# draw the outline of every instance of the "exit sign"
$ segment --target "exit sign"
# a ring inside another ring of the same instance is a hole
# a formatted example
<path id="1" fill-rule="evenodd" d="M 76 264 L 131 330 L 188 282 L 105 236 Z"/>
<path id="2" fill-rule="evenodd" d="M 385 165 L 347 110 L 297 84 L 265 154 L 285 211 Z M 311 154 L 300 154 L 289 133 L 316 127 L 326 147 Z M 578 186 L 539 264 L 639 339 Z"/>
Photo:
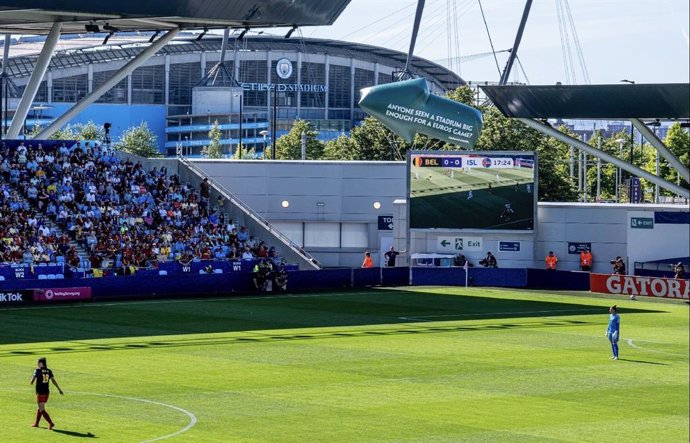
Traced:
<path id="1" fill-rule="evenodd" d="M 630 224 L 631 229 L 654 229 L 654 218 L 648 217 L 650 218 L 644 217 L 631 217 Z"/>

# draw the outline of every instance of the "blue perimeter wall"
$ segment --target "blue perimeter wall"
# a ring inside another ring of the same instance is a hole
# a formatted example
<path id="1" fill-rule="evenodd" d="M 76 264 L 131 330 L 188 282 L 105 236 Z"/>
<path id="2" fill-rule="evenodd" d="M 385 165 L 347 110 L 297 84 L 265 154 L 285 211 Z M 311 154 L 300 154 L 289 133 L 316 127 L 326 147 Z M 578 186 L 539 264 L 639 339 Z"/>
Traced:
<path id="1" fill-rule="evenodd" d="M 82 287 L 90 286 L 95 299 L 114 298 L 127 298 L 224 295 L 255 292 L 251 287 L 251 274 L 244 272 L 230 272 L 222 274 L 204 275 L 193 274 L 129 276 L 94 278 L 72 278 L 56 280 L 11 280 L 1 282 L 0 290 L 7 291 L 26 289 Z M 461 268 L 400 268 L 388 268 L 352 269 L 348 268 L 307 271 L 289 271 L 288 292 L 324 289 L 344 289 L 377 286 L 406 286 L 412 284 L 419 286 L 429 285 L 460 286 L 465 285 L 465 271 Z M 574 290 L 589 290 L 589 272 L 551 271 L 531 269 L 498 269 L 472 268 L 468 272 L 470 286 Z"/>
<path id="2" fill-rule="evenodd" d="M 95 103 L 85 109 L 75 117 L 69 121 L 68 125 L 73 125 L 77 123 L 86 123 L 90 120 L 100 127 L 106 122 L 111 122 L 111 140 L 114 144 L 126 130 L 133 126 L 139 126 L 142 122 L 146 122 L 150 129 L 157 137 L 157 143 L 161 152 L 165 152 L 164 147 L 166 139 L 165 129 L 166 123 L 167 107 L 162 104 L 158 105 L 144 104 L 138 105 Z M 56 118 L 63 114 L 72 107 L 72 103 L 51 103 L 52 109 L 44 110 L 44 115 L 49 115 Z"/>

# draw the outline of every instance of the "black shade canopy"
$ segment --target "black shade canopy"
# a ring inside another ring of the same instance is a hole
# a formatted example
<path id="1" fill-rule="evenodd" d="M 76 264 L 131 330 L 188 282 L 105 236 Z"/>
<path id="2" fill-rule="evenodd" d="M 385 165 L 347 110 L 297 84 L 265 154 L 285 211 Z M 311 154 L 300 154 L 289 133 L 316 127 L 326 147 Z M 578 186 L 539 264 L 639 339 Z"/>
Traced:
<path id="1" fill-rule="evenodd" d="M 68 0 L 0 0 L 0 33 L 31 34 L 46 34 L 55 21 L 63 22 L 62 33 L 84 33 L 86 25 L 94 24 L 103 27 L 106 23 L 112 28 L 131 31 L 164 29 L 173 27 L 194 28 L 257 27 L 327 25 L 332 24 L 351 0 L 155 0 L 97 1 Z"/>
<path id="2" fill-rule="evenodd" d="M 481 86 L 482 89 L 502 113 L 508 117 L 521 118 L 621 119 L 637 118 L 644 119 L 685 119 L 690 117 L 690 84 L 617 84 L 615 85 L 600 85 L 506 86 Z"/>

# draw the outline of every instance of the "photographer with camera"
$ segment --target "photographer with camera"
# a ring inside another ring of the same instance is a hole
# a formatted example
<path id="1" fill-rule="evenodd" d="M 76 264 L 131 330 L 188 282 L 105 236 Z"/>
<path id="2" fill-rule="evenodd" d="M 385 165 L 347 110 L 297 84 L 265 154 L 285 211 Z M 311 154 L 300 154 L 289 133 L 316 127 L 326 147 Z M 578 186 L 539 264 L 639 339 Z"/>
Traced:
<path id="1" fill-rule="evenodd" d="M 479 262 L 479 264 L 485 267 L 490 268 L 497 268 L 497 262 L 495 256 L 494 257 L 490 251 L 488 253 L 487 251 L 487 256 Z"/>
<path id="2" fill-rule="evenodd" d="M 620 255 L 615 258 L 609 262 L 613 265 L 613 274 L 621 275 L 625 275 L 626 273 L 626 268 L 625 263 Z"/>
<path id="3" fill-rule="evenodd" d="M 683 279 L 685 279 L 685 271 L 684 266 L 682 262 L 678 262 L 677 264 L 673 265 L 669 265 L 674 272 L 674 278 L 678 280 Z"/>

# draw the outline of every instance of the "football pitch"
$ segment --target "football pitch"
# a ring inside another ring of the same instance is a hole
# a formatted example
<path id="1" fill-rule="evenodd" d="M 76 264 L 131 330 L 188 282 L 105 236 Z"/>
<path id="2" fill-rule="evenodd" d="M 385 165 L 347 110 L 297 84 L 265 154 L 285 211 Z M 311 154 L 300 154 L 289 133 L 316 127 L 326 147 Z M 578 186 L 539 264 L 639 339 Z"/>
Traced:
<path id="1" fill-rule="evenodd" d="M 3 412 L 0 436 L 6 442 L 59 441 L 139 442 L 146 441 L 195 442 L 263 442 L 596 441 L 688 442 L 688 304 L 676 301 L 627 299 L 581 293 L 560 293 L 482 288 L 410 287 L 278 296 L 161 300 L 0 309 L 0 408 Z M 56 424 L 54 431 L 30 427 L 35 415 L 35 398 L 29 380 L 38 357 L 44 355 L 66 395 L 60 396 L 53 387 L 47 408 Z M 609 305 L 617 303 L 621 317 L 621 359 L 613 362 L 605 335 Z"/>
<path id="2" fill-rule="evenodd" d="M 454 229 L 459 228 L 527 230 L 533 229 L 534 207 L 534 185 L 533 170 L 528 168 L 500 169 L 493 170 L 482 168 L 474 168 L 469 170 L 428 167 L 412 167 L 412 177 L 410 181 L 410 227 L 417 229 L 440 228 Z M 507 203 L 515 213 L 506 218 L 501 217 Z"/>

